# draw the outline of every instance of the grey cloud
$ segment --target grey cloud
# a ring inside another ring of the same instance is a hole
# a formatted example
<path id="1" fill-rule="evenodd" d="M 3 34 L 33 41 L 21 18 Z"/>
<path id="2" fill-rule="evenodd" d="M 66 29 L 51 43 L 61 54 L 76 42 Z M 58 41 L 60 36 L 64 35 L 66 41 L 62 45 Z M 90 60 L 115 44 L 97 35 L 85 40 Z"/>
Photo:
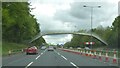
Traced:
<path id="1" fill-rule="evenodd" d="M 40 15 L 38 10 L 35 12 L 35 16 L 38 20 L 38 23 L 40 23 L 40 27 L 42 32 L 53 32 L 51 31 L 55 32 L 66 31 L 64 32 L 69 31 L 71 31 L 83 29 L 90 29 L 90 9 L 88 8 L 84 8 L 83 5 L 87 5 L 92 6 L 100 5 L 103 7 L 99 8 L 95 8 L 93 12 L 93 28 L 94 28 L 100 25 L 107 26 L 111 26 L 112 23 L 115 17 L 117 16 L 118 12 L 118 8 L 117 4 L 105 2 L 104 1 L 102 2 L 95 2 L 98 1 L 102 1 L 100 0 L 83 0 L 88 2 L 80 2 L 80 0 L 74 0 L 74 2 L 70 4 L 70 9 L 62 10 L 56 9 L 56 13 L 55 13 L 54 17 L 49 17 Z M 38 0 L 34 1 L 31 2 L 35 2 L 33 4 L 37 6 L 35 7 L 39 7 L 36 9 L 40 9 L 38 8 L 40 7 L 35 4 L 39 4 L 37 5 L 42 4 L 52 4 L 55 8 L 60 6 L 64 4 L 66 4 L 67 1 L 73 1 L 71 0 Z M 46 40 L 49 42 L 64 42 L 59 39 L 63 39 L 67 36 L 65 35 L 63 36 L 47 36 Z M 58 39 L 56 41 L 56 38 L 60 38 Z M 94 2 L 89 2 L 89 1 L 93 1 Z M 66 39 L 65 43 L 67 41 Z M 120 8 L 119 11 L 120 13 Z M 119 5 L 120 7 L 120 4 Z"/>
<path id="2" fill-rule="evenodd" d="M 91 15 L 90 8 L 84 8 L 83 5 L 93 6 L 97 6 L 101 5 L 101 8 L 94 8 L 93 11 L 93 27 L 97 27 L 97 26 L 101 25 L 101 21 L 102 22 L 106 24 L 102 24 L 104 26 L 111 26 L 111 24 L 116 16 L 117 14 L 117 5 L 115 4 L 110 3 L 106 2 L 75 2 L 71 4 L 71 9 L 69 10 L 64 10 L 56 12 L 55 17 L 55 19 L 60 20 L 64 22 L 71 22 L 71 26 L 73 23 L 77 24 L 75 25 L 79 27 L 76 28 L 81 29 L 79 28 L 84 29 L 90 29 L 90 17 Z"/>
<path id="3" fill-rule="evenodd" d="M 118 13 L 120 17 L 120 2 L 119 0 L 118 7 Z"/>
<path id="4" fill-rule="evenodd" d="M 64 34 L 60 35 L 47 35 L 47 38 L 59 38 L 57 39 L 62 38 L 63 38 L 69 35 L 67 34 Z"/>
<path id="5" fill-rule="evenodd" d="M 38 22 L 41 23 L 40 27 L 42 32 L 44 33 L 45 32 L 58 32 L 62 31 L 60 32 L 64 31 L 67 32 L 65 31 L 70 31 L 71 29 L 71 27 L 69 27 L 66 25 L 64 25 L 66 24 L 60 21 L 56 20 L 53 19 L 53 18 L 42 16 L 43 17 L 39 17 Z M 68 24 L 69 24 L 69 23 L 68 22 Z M 73 29 L 72 28 L 72 30 L 73 30 Z"/>
<path id="6" fill-rule="evenodd" d="M 43 36 L 46 39 L 47 42 L 58 44 L 58 43 L 64 43 L 71 40 L 72 37 L 70 39 L 69 36 L 70 34 L 63 34 L 63 35 L 46 35 L 46 36 Z M 72 35 L 71 35 L 72 36 Z"/>

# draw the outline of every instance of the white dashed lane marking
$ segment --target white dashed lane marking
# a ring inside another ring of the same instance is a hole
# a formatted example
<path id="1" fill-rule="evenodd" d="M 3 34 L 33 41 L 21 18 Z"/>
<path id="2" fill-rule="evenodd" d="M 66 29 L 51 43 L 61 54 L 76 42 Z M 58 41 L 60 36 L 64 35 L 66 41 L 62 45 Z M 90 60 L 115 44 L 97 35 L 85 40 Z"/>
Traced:
<path id="1" fill-rule="evenodd" d="M 40 55 L 35 58 L 37 59 L 42 55 Z"/>
<path id="2" fill-rule="evenodd" d="M 29 66 L 33 64 L 33 62 L 31 62 L 24 68 L 28 68 Z"/>
<path id="3" fill-rule="evenodd" d="M 44 53 L 45 53 L 46 50 L 43 51 L 45 52 L 42 52 L 38 57 L 37 55 L 36 60 Z"/>
<path id="4" fill-rule="evenodd" d="M 66 60 L 68 59 L 66 58 L 65 57 L 61 55 L 61 57 L 65 59 Z"/>
<path id="5" fill-rule="evenodd" d="M 45 52 L 43 52 L 38 56 L 35 58 L 36 60 L 44 53 L 45 53 L 46 50 L 43 51 Z M 24 68 L 27 68 L 33 64 L 33 62 L 31 62 Z"/>
<path id="6" fill-rule="evenodd" d="M 42 52 L 41 55 L 43 54 Z"/>
<path id="7" fill-rule="evenodd" d="M 61 55 L 59 53 L 56 54 Z"/>
<path id="8" fill-rule="evenodd" d="M 69 63 L 71 64 L 77 68 L 80 68 L 72 62 Z"/>
<path id="9" fill-rule="evenodd" d="M 68 61 L 70 61 L 68 59 L 56 51 L 54 51 L 64 59 Z M 70 64 L 77 68 L 80 68 L 72 62 L 70 62 Z"/>
<path id="10" fill-rule="evenodd" d="M 43 54 L 46 50 L 47 50 L 48 49 L 44 50 Z"/>

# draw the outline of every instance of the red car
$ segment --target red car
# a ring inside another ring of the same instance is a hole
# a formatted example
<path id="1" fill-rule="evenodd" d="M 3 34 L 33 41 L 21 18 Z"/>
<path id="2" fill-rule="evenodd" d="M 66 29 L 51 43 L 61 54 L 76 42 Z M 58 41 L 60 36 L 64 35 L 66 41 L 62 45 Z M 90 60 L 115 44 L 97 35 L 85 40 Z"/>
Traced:
<path id="1" fill-rule="evenodd" d="M 32 46 L 34 47 L 29 47 L 26 49 L 26 53 L 27 55 L 30 54 L 38 54 L 38 50 L 36 46 Z"/>

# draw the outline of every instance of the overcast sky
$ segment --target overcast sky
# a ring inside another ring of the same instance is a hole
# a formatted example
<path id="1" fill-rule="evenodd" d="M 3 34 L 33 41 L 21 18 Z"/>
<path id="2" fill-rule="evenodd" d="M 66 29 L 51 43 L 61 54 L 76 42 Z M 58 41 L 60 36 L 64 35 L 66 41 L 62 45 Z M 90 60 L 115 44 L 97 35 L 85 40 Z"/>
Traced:
<path id="1" fill-rule="evenodd" d="M 35 15 L 35 18 L 37 18 L 37 22 L 41 24 L 40 25 L 41 32 L 54 31 L 60 31 L 62 30 L 67 31 L 71 31 L 83 29 L 90 29 L 90 24 L 91 17 L 90 19 L 91 13 L 91 12 L 90 8 L 84 7 L 83 6 L 83 5 L 92 6 L 101 6 L 101 8 L 97 8 L 97 7 L 93 9 L 93 28 L 97 27 L 97 26 L 101 25 L 105 27 L 108 26 L 112 26 L 112 22 L 113 22 L 116 16 L 118 16 L 118 1 L 120 0 L 83 0 L 85 1 L 77 0 L 30 0 L 32 6 L 29 6 L 36 9 L 32 10 L 31 14 Z M 59 35 L 61 36 L 56 35 L 44 36 L 45 40 L 49 43 L 64 43 L 68 41 L 72 38 L 72 35 L 68 34 L 69 35 Z"/>

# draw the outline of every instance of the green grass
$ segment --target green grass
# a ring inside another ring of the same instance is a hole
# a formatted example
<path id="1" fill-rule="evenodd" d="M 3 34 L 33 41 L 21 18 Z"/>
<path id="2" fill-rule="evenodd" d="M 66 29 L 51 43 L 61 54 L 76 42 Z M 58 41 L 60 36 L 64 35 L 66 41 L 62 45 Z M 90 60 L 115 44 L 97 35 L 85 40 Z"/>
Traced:
<path id="1" fill-rule="evenodd" d="M 2 43 L 0 41 L 0 57 L 2 54 Z"/>
<path id="2" fill-rule="evenodd" d="M 14 52 L 19 50 L 23 50 L 22 49 L 27 47 L 27 45 L 15 43 L 5 42 L 3 42 L 2 45 L 2 54 L 3 56 L 8 55 L 8 51 L 11 50 L 13 52 L 14 50 Z"/>
<path id="3" fill-rule="evenodd" d="M 118 51 L 118 56 L 120 59 L 120 48 Z"/>

